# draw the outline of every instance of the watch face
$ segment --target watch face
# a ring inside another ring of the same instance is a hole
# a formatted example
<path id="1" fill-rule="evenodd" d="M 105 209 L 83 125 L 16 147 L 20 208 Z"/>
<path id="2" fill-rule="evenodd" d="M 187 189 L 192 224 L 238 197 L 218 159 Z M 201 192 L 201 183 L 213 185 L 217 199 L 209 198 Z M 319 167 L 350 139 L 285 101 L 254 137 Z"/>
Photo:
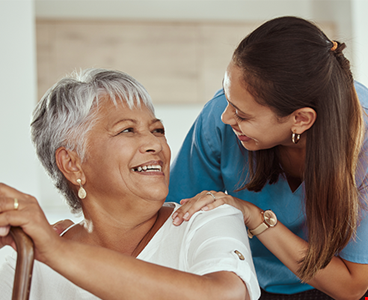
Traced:
<path id="1" fill-rule="evenodd" d="M 265 223 L 269 225 L 271 227 L 275 226 L 277 223 L 277 218 L 275 214 L 271 211 L 270 210 L 266 210 L 264 213 L 264 219 Z"/>

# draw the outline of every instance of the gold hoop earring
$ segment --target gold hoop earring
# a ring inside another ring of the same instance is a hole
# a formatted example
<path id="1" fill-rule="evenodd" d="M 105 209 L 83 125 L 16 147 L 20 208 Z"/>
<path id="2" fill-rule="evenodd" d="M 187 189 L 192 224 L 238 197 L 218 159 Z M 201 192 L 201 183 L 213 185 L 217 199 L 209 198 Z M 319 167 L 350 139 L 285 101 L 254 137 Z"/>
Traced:
<path id="1" fill-rule="evenodd" d="M 83 187 L 81 183 L 81 179 L 77 179 L 77 183 L 79 183 L 80 187 L 78 191 L 78 197 L 81 199 L 87 198 L 86 197 L 87 194 L 86 191 Z"/>
<path id="2" fill-rule="evenodd" d="M 294 144 L 297 144 L 299 141 L 301 137 L 301 135 L 299 134 L 297 134 L 293 132 L 291 138 L 291 139 Z"/>

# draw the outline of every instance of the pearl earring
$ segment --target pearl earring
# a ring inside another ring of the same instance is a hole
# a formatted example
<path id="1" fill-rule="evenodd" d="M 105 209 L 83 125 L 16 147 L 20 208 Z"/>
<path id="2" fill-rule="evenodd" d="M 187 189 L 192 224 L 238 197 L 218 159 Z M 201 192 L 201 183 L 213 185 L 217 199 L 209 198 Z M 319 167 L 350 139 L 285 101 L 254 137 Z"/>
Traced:
<path id="1" fill-rule="evenodd" d="M 78 197 L 81 199 L 87 198 L 86 197 L 87 194 L 86 191 L 83 187 L 81 183 L 81 179 L 77 179 L 77 183 L 79 183 L 80 187 L 78 191 Z"/>

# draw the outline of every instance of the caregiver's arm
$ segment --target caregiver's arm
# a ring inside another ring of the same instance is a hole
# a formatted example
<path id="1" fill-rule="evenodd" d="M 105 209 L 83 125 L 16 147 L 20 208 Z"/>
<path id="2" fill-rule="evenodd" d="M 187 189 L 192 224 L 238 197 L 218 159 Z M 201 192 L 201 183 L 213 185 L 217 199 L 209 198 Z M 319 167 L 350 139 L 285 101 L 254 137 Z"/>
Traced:
<path id="1" fill-rule="evenodd" d="M 120 299 L 124 298 L 147 299 L 147 295 L 152 299 L 170 299 L 174 298 L 187 299 L 248 299 L 249 295 L 246 287 L 242 280 L 233 272 L 217 272 L 200 276 L 171 269 L 149 263 L 103 248 L 91 246 L 60 238 L 48 223 L 36 199 L 0 183 L 0 226 L 21 226 L 26 233 L 33 239 L 36 248 L 35 255 L 36 259 L 46 264 L 79 286 L 104 299 Z M 20 209 L 14 210 L 14 196 L 18 199 Z M 0 240 L 2 246 L 9 242 L 9 236 Z"/>
<path id="2" fill-rule="evenodd" d="M 368 289 L 368 264 L 359 264 L 350 262 L 335 255 L 327 267 L 318 271 L 312 280 L 307 281 L 307 283 L 336 299 L 360 299 Z M 296 275 L 300 265 L 298 262 L 303 258 L 308 246 L 308 243 L 293 233 L 280 222 L 271 230 L 267 230 L 256 237 Z M 257 226 L 254 222 L 249 228 L 254 228 Z M 258 226 L 262 222 L 260 217 Z"/>
<path id="3" fill-rule="evenodd" d="M 364 293 L 368 290 L 368 264 L 363 264 L 353 263 L 343 259 L 341 257 L 335 256 L 327 266 L 327 267 L 317 272 L 315 277 L 307 283 L 336 299 L 360 299 Z M 298 276 L 299 262 L 303 259 L 309 244 L 304 240 L 293 233 L 279 221 L 274 228 L 270 228 L 253 238 L 257 238 L 287 267 Z M 174 217 L 179 219 L 177 224 L 181 224 L 184 216 L 188 215 L 183 219 L 188 220 L 195 211 L 205 208 L 210 210 L 225 203 L 233 206 L 241 210 L 244 216 L 245 223 L 248 228 L 253 229 L 263 222 L 260 208 L 248 202 L 220 192 L 211 191 L 216 197 L 216 201 L 213 201 L 213 197 L 207 194 L 207 191 L 204 191 L 193 198 L 184 200 L 185 203 Z M 368 227 L 368 215 L 361 222 L 361 226 Z"/>

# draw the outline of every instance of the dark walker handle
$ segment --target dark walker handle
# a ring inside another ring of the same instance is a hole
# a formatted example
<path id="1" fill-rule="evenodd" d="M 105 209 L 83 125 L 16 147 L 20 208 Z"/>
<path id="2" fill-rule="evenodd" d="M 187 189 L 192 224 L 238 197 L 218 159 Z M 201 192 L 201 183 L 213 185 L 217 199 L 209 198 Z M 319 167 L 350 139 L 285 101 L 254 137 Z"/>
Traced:
<path id="1" fill-rule="evenodd" d="M 12 300 L 28 300 L 29 298 L 33 267 L 34 259 L 34 247 L 33 242 L 29 236 L 25 234 L 23 230 L 19 227 L 11 227 L 10 232 L 15 242 L 17 249 L 17 262 L 15 271 L 15 275 L 13 289 Z"/>

